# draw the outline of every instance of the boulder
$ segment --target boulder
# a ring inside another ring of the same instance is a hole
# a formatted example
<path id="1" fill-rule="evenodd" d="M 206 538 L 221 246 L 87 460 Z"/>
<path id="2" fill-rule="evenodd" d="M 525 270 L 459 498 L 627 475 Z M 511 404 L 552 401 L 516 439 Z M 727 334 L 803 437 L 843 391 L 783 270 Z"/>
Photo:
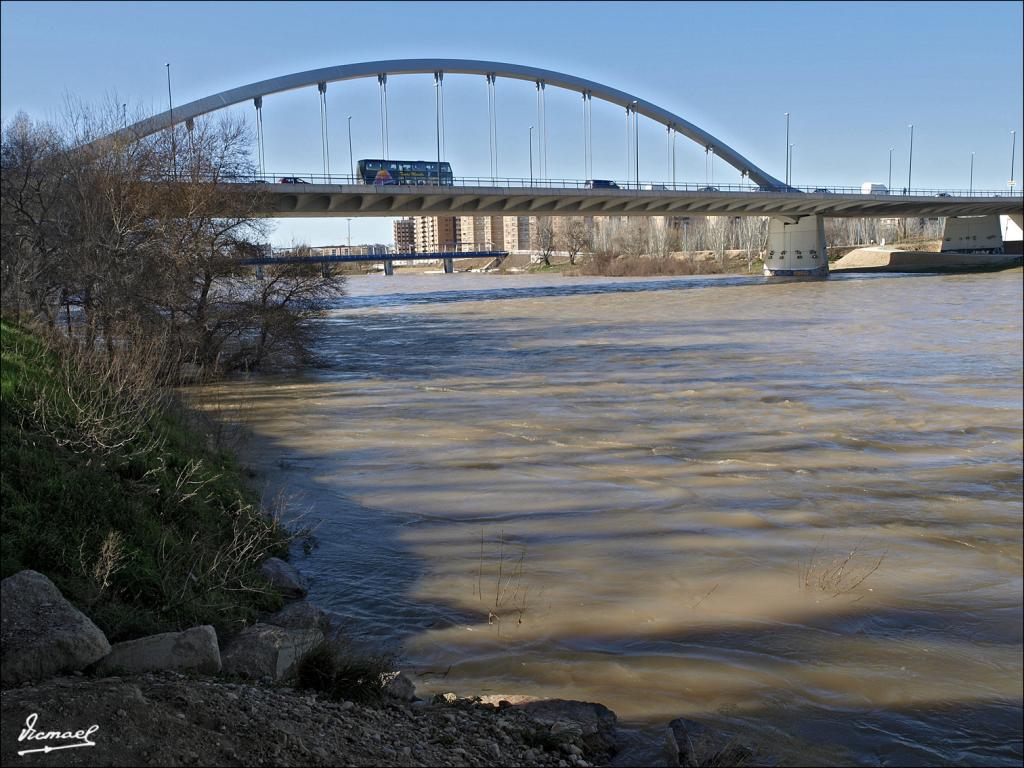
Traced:
<path id="1" fill-rule="evenodd" d="M 286 597 L 299 598 L 304 597 L 308 592 L 308 582 L 294 567 L 285 561 L 275 557 L 271 557 L 264 561 L 260 568 L 260 574 L 275 587 L 279 589 Z"/>
<path id="2" fill-rule="evenodd" d="M 516 704 L 516 709 L 526 713 L 536 720 L 549 725 L 553 736 L 567 740 L 577 737 L 594 752 L 611 753 L 616 750 L 616 741 L 617 717 L 611 710 L 600 704 L 571 700 L 547 699 Z"/>
<path id="3" fill-rule="evenodd" d="M 67 601 L 48 578 L 36 571 L 24 570 L 0 581 L 0 684 L 6 687 L 32 680 L 39 680 L 62 673 L 81 670 L 109 653 L 110 646 L 103 632 L 87 617 Z"/>
<path id="4" fill-rule="evenodd" d="M 416 692 L 415 687 L 411 680 L 403 673 L 399 671 L 389 672 L 381 674 L 382 690 L 385 695 L 396 700 L 406 702 L 410 702 L 416 700 Z"/>
<path id="5" fill-rule="evenodd" d="M 667 765 L 685 768 L 693 768 L 704 765 L 746 765 L 754 754 L 753 750 L 737 742 L 733 734 L 715 729 L 695 721 L 684 718 L 678 718 L 670 722 L 666 730 L 666 741 L 665 754 Z"/>
<path id="6" fill-rule="evenodd" d="M 332 622 L 328 613 L 314 604 L 306 601 L 296 601 L 289 604 L 276 613 L 265 619 L 265 623 L 291 629 L 320 629 L 325 635 L 329 634 Z"/>
<path id="7" fill-rule="evenodd" d="M 94 668 L 97 674 L 108 675 L 123 673 L 131 674 L 164 670 L 217 674 L 221 669 L 221 660 L 216 632 L 211 625 L 202 625 L 184 631 L 158 634 L 115 644 L 108 655 L 97 663 Z"/>
<path id="8" fill-rule="evenodd" d="M 245 629 L 229 642 L 221 655 L 223 674 L 252 679 L 260 679 L 267 677 L 279 681 L 290 672 L 301 656 L 324 641 L 324 634 L 318 629 L 294 629 L 259 623 Z"/>

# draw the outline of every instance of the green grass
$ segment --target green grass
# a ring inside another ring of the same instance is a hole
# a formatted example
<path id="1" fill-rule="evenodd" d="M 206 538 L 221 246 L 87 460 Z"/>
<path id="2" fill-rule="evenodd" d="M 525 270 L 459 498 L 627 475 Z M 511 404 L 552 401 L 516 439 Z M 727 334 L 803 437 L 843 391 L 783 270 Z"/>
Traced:
<path id="1" fill-rule="evenodd" d="M 47 346 L 39 337 L 5 320 L 0 328 L 2 343 L 0 477 L 0 501 L 3 511 L 0 533 L 0 575 L 6 577 L 28 567 L 51 578 L 63 594 L 94 620 L 112 641 L 208 623 L 227 633 L 280 605 L 280 598 L 257 574 L 258 565 L 268 554 L 282 555 L 287 551 L 288 533 L 261 513 L 231 456 L 209 448 L 171 399 L 160 398 L 134 427 L 116 433 L 127 439 L 113 448 L 93 445 L 76 404 L 94 403 L 91 413 L 99 422 L 124 410 L 118 399 L 132 396 L 109 386 L 93 374 L 103 362 L 83 367 L 63 348 Z M 48 416 L 41 419 L 39 403 L 46 403 Z M 59 384 L 71 381 L 70 391 Z"/>

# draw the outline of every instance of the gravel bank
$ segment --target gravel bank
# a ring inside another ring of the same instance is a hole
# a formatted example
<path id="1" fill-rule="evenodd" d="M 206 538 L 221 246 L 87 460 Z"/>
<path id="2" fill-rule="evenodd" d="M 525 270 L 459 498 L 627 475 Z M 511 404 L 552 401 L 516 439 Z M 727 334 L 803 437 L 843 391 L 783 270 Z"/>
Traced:
<path id="1" fill-rule="evenodd" d="M 499 707 L 467 700 L 374 707 L 327 700 L 288 688 L 253 685 L 164 673 L 96 679 L 80 676 L 59 678 L 3 691 L 0 760 L 4 765 L 81 766 L 190 765 L 227 766 L 241 765 L 444 766 L 583 766 L 604 762 L 608 756 L 572 722 L 543 722 L 512 706 Z M 16 756 L 20 750 L 72 743 L 76 739 L 18 740 L 31 713 L 38 713 L 36 731 L 76 731 L 99 725 L 90 738 L 96 745 L 29 755 L 30 761 Z"/>

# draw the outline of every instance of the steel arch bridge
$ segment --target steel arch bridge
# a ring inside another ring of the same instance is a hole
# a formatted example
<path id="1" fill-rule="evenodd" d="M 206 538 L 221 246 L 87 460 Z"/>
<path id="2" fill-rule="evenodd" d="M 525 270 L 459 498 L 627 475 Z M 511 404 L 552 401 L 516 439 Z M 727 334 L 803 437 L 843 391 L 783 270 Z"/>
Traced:
<path id="1" fill-rule="evenodd" d="M 388 75 L 425 74 L 467 74 L 485 76 L 491 83 L 498 77 L 536 83 L 539 90 L 551 86 L 581 93 L 585 101 L 594 98 L 625 108 L 665 126 L 668 130 L 683 135 L 724 161 L 765 190 L 780 191 L 788 189 L 786 184 L 770 175 L 725 143 L 678 115 L 641 98 L 593 81 L 545 69 L 499 62 L 455 59 L 410 59 L 356 63 L 311 70 L 273 78 L 228 90 L 179 106 L 138 122 L 112 134 L 110 138 L 142 138 L 181 123 L 189 124 L 197 117 L 251 100 L 259 107 L 264 96 L 312 86 L 325 89 L 327 83 L 374 77 L 384 84 Z"/>

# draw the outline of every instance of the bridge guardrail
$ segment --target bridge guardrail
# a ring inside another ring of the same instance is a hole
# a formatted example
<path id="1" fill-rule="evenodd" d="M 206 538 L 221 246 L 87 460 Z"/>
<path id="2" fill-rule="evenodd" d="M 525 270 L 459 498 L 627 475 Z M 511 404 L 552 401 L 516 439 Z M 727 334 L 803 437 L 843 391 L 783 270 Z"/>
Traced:
<path id="1" fill-rule="evenodd" d="M 794 192 L 823 195 L 836 194 L 872 197 L 927 197 L 986 198 L 995 197 L 1024 198 L 1024 191 L 969 189 L 930 189 L 890 190 L 886 192 L 864 192 L 861 187 L 828 185 L 806 186 L 794 186 L 780 190 L 768 190 L 749 183 L 658 182 L 654 181 L 628 182 L 613 180 L 618 188 L 598 187 L 600 191 L 664 192 L 757 192 L 761 194 L 786 194 Z M 550 179 L 503 177 L 456 177 L 451 185 L 439 185 L 435 183 L 416 185 L 432 188 L 484 187 L 514 189 L 593 189 L 586 180 L 570 179 Z M 361 178 L 343 174 L 301 173 L 287 172 L 258 175 L 220 176 L 219 180 L 231 183 L 281 184 L 281 178 L 300 179 L 300 183 L 324 185 L 352 185 L 367 186 Z M 162 180 L 174 180 L 172 176 Z M 393 185 L 406 187 L 412 185 Z M 202 180 L 213 180 L 209 177 Z"/>

